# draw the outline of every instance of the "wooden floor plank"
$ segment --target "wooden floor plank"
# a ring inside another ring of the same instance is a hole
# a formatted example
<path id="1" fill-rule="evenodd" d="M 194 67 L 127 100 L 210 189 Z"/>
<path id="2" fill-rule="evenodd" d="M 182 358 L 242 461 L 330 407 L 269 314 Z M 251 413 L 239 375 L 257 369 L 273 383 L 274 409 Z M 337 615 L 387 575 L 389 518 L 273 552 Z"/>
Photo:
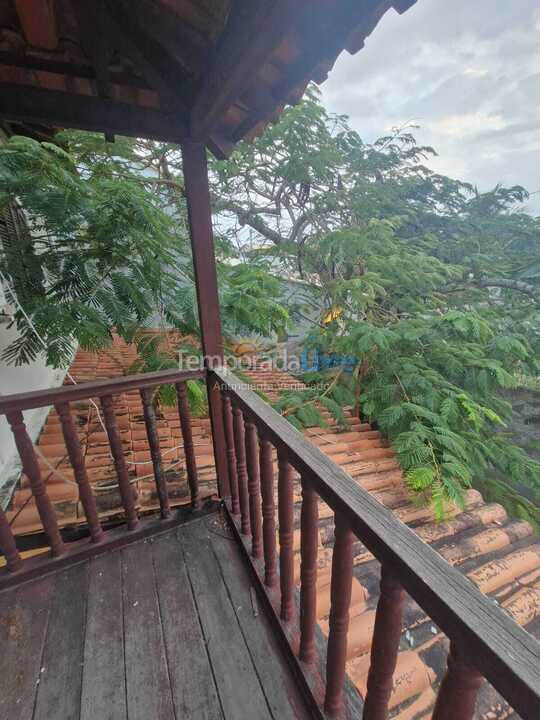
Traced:
<path id="1" fill-rule="evenodd" d="M 2 687 L 0 693 L 0 717 L 12 720 L 28 720 L 32 717 L 37 689 L 39 681 L 44 642 L 48 623 L 50 601 L 54 591 L 56 578 L 53 574 L 0 594 L 0 678 Z"/>
<path id="2" fill-rule="evenodd" d="M 125 548 L 122 552 L 122 572 L 126 685 L 129 720 L 171 720 L 175 717 L 170 686 L 155 583 L 151 546 L 150 542 L 141 542 Z"/>
<path id="3" fill-rule="evenodd" d="M 84 562 L 59 573 L 51 603 L 34 715 L 34 720 L 50 720 L 50 718 L 62 718 L 62 720 L 79 720 L 81 691 L 83 654 L 86 617 L 86 602 L 88 587 L 88 563 Z"/>
<path id="4" fill-rule="evenodd" d="M 221 720 L 223 716 L 221 709 L 185 564 L 182 548 L 174 532 L 155 540 L 152 545 L 157 589 L 174 705 L 177 718 L 188 718 L 192 720 Z"/>
<path id="5" fill-rule="evenodd" d="M 122 605 L 121 552 L 113 552 L 91 560 L 89 570 L 89 584 L 81 702 L 81 720 L 125 720 L 127 716 L 125 678 Z"/>
<path id="6" fill-rule="evenodd" d="M 210 534 L 212 546 L 219 563 L 222 575 L 227 587 L 237 619 L 248 647 L 267 701 L 273 716 L 277 720 L 296 720 L 302 717 L 309 717 L 305 709 L 305 701 L 282 655 L 282 651 L 269 623 L 261 608 L 254 614 L 250 578 L 236 542 L 227 541 L 217 534 Z"/>
<path id="7" fill-rule="evenodd" d="M 210 535 L 202 521 L 180 529 L 179 538 L 183 545 L 186 564 L 193 589 L 199 615 L 224 715 L 227 720 L 268 720 L 272 717 L 253 664 L 242 634 L 216 559 L 211 547 Z M 280 693 L 281 689 L 276 687 L 275 691 Z"/>

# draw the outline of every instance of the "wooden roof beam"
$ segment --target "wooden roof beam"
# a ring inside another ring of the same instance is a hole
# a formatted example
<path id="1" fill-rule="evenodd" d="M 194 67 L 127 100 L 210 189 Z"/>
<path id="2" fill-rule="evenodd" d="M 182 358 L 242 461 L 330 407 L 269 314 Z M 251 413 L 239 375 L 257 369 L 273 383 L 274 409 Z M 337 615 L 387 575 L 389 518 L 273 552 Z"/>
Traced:
<path id="1" fill-rule="evenodd" d="M 93 3 L 89 3 L 85 0 L 71 0 L 78 27 L 78 31 L 84 50 L 94 69 L 96 77 L 96 84 L 98 95 L 103 98 L 112 98 L 108 72 L 110 49 L 107 44 L 106 23 L 103 0 L 98 0 Z"/>
<path id="2" fill-rule="evenodd" d="M 176 115 L 171 117 L 157 110 L 90 96 L 74 94 L 24 85 L 9 83 L 0 83 L 0 117 L 12 121 L 39 123 L 54 127 L 69 127 L 115 135 L 123 135 L 182 143 L 187 134 L 186 123 Z"/>
<path id="3" fill-rule="evenodd" d="M 291 94 L 297 88 L 315 77 L 318 67 L 322 65 L 325 59 L 333 62 L 345 45 L 352 32 L 356 29 L 355 34 L 363 40 L 370 33 L 384 13 L 391 7 L 402 13 L 417 1 L 415 0 L 366 0 L 361 3 L 356 0 L 350 0 L 340 5 L 339 12 L 331 12 L 321 3 L 317 12 L 312 8 L 309 24 L 310 32 L 305 36 L 305 45 L 298 61 L 288 68 L 283 81 L 272 90 L 275 104 L 266 100 L 255 106 L 244 121 L 235 131 L 233 140 L 237 141 L 245 136 L 260 123 L 268 120 L 273 114 L 277 102 L 287 103 Z"/>
<path id="4" fill-rule="evenodd" d="M 15 0 L 15 6 L 24 35 L 28 44 L 32 46 L 51 50 L 56 48 L 58 44 L 58 40 L 53 0 Z"/>
<path id="5" fill-rule="evenodd" d="M 221 119 L 234 102 L 242 95 L 253 78 L 258 67 L 265 61 L 282 39 L 285 28 L 289 24 L 296 4 L 291 0 L 252 0 L 248 2 L 237 0 L 234 5 L 229 20 L 218 45 L 212 64 L 205 74 L 204 81 L 193 106 L 190 125 L 190 131 L 193 138 L 206 141 Z"/>
<path id="6" fill-rule="evenodd" d="M 120 53 L 128 57 L 141 72 L 151 87 L 155 89 L 160 96 L 162 107 L 168 111 L 179 111 L 187 114 L 186 104 L 181 94 L 183 71 L 171 57 L 149 37 L 137 27 L 132 18 L 129 18 L 121 6 L 116 1 L 108 3 L 108 31 L 110 38 Z"/>

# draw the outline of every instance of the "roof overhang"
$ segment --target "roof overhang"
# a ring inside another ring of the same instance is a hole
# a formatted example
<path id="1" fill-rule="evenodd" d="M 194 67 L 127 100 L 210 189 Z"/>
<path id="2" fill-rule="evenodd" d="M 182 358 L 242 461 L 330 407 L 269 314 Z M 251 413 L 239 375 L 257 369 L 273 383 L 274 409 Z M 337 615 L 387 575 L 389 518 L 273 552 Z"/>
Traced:
<path id="1" fill-rule="evenodd" d="M 259 135 L 269 122 L 277 119 L 285 106 L 299 101 L 309 81 L 323 82 L 343 48 L 355 54 L 387 10 L 406 11 L 416 0 L 136 0 L 1 0 L 0 5 L 0 120 L 44 127 L 70 127 L 113 134 L 140 136 L 175 142 L 191 139 L 206 143 L 217 155 L 226 155 L 237 141 Z"/>

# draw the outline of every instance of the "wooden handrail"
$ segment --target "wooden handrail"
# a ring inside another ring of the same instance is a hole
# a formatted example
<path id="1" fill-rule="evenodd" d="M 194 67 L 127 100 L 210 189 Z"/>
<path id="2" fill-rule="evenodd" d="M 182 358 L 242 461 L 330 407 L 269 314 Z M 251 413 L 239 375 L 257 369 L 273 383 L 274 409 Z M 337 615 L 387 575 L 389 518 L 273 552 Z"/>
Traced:
<path id="1" fill-rule="evenodd" d="M 208 371 L 246 420 L 256 425 L 262 439 L 270 442 L 277 448 L 281 469 L 290 463 L 334 511 L 342 528 L 349 528 L 365 545 L 382 564 L 388 576 L 394 577 L 443 631 L 450 637 L 453 648 L 460 648 L 466 653 L 467 665 L 483 675 L 505 698 L 516 711 L 526 717 L 540 717 L 540 643 L 483 594 L 473 583 L 453 567 L 353 479 L 232 373 L 223 367 Z M 450 657 L 449 677 L 442 686 L 448 687 L 457 673 L 455 658 Z M 336 692 L 336 675 L 332 675 L 332 692 L 329 709 L 334 710 L 338 703 Z M 465 689 L 470 693 L 466 701 L 473 706 L 477 685 L 476 681 Z M 339 635 L 333 639 L 338 655 L 342 651 Z M 286 517 L 288 508 L 280 506 L 280 525 Z M 291 529 L 286 522 L 285 532 L 290 533 Z M 286 594 L 290 592 L 287 581 Z M 381 614 L 388 611 L 381 607 Z"/>
<path id="2" fill-rule="evenodd" d="M 78 497 L 85 514 L 91 539 L 97 545 L 104 540 L 105 532 L 101 526 L 94 489 L 90 483 L 76 424 L 72 415 L 71 402 L 96 396 L 101 404 L 95 406 L 107 435 L 110 455 L 116 471 L 118 489 L 129 532 L 139 526 L 135 480 L 128 467 L 116 415 L 116 401 L 113 397 L 129 390 L 139 390 L 155 483 L 162 519 L 170 516 L 170 504 L 166 474 L 163 466 L 154 400 L 153 389 L 165 384 L 175 384 L 180 424 L 184 445 L 184 455 L 193 509 L 200 506 L 197 471 L 186 385 L 188 380 L 206 377 L 206 371 L 166 370 L 33 392 L 3 396 L 0 401 L 0 414 L 4 413 L 11 428 L 24 472 L 29 482 L 31 492 L 53 556 L 63 556 L 66 551 L 65 542 L 59 527 L 55 508 L 49 497 L 47 485 L 43 478 L 36 450 L 24 423 L 23 410 L 53 405 L 58 414 L 67 452 L 78 489 Z M 3 510 L 0 514 L 0 550 L 6 557 L 7 570 L 11 573 L 24 572 L 25 566 L 18 553 L 14 533 Z"/>
<path id="3" fill-rule="evenodd" d="M 20 411 L 91 398 L 114 395 L 135 389 L 139 390 L 165 384 L 181 382 L 205 377 L 206 371 L 202 370 L 184 371 L 174 369 L 145 373 L 64 386 L 42 390 L 0 396 L 0 415 L 15 411 Z"/>

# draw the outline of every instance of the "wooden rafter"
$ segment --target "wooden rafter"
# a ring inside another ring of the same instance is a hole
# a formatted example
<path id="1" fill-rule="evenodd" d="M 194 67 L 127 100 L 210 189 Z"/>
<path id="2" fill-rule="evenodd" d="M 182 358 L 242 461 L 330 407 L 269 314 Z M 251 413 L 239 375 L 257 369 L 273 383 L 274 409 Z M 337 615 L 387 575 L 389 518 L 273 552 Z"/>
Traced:
<path id="1" fill-rule="evenodd" d="M 152 38 L 147 35 L 129 15 L 117 0 L 109 1 L 106 6 L 108 13 L 108 22 L 107 31 L 111 40 L 122 54 L 129 58 L 140 70 L 150 85 L 158 91 L 162 102 L 162 106 L 168 110 L 180 110 L 185 112 L 185 103 L 181 92 L 186 83 L 184 72 L 177 62 L 164 51 Z"/>
<path id="2" fill-rule="evenodd" d="M 100 98 L 110 98 L 112 95 L 110 86 L 108 70 L 110 51 L 107 41 L 104 1 L 100 0 L 90 4 L 85 0 L 71 0 L 78 27 L 79 36 L 86 54 L 95 70 L 97 91 Z"/>
<path id="3" fill-rule="evenodd" d="M 293 4 L 290 0 L 253 0 L 251 3 L 236 2 L 219 44 L 213 61 L 207 72 L 193 107 L 190 127 L 192 136 L 198 139 L 206 139 L 227 111 L 245 89 L 249 79 L 254 77 L 256 69 L 265 61 L 281 40 L 286 23 L 290 23 Z"/>
<path id="4" fill-rule="evenodd" d="M 391 7 L 396 6 L 399 12 L 403 12 L 417 0 L 366 0 L 362 4 L 356 0 L 346 0 L 331 14 L 322 2 L 317 11 L 312 10 L 303 23 L 304 27 L 309 28 L 309 32 L 304 33 L 303 50 L 300 54 L 298 60 L 289 66 L 281 82 L 273 91 L 275 103 L 268 99 L 252 107 L 248 116 L 235 130 L 233 140 L 236 141 L 245 136 L 260 123 L 268 120 L 274 114 L 278 97 L 285 104 L 298 87 L 303 87 L 312 78 L 317 79 L 317 71 L 324 63 L 325 57 L 329 68 L 350 37 L 351 31 L 355 28 L 355 42 L 363 44 L 363 40 L 370 33 L 384 13 Z"/>
<path id="5" fill-rule="evenodd" d="M 26 0 L 15 0 L 15 4 L 20 23 L 27 41 L 29 45 L 40 48 L 51 49 L 57 48 L 58 40 L 53 0 L 33 0 L 31 3 Z"/>
<path id="6" fill-rule="evenodd" d="M 166 52 L 175 65 L 179 64 L 190 74 L 197 75 L 202 69 L 205 56 L 206 46 L 205 39 L 192 28 L 188 28 L 170 8 L 153 0 L 139 0 L 135 2 L 124 0 L 107 0 L 110 13 L 115 9 L 121 10 L 130 30 L 136 28 L 143 29 L 146 37 L 150 38 Z"/>
<path id="7" fill-rule="evenodd" d="M 34 122 L 54 125 L 60 127 L 70 127 L 99 132 L 132 136 L 143 136 L 154 139 L 180 142 L 186 137 L 186 125 L 178 114 L 172 117 L 168 116 L 157 110 L 85 95 L 79 95 L 24 85 L 9 83 L 0 83 L 0 116 L 9 120 Z"/>

